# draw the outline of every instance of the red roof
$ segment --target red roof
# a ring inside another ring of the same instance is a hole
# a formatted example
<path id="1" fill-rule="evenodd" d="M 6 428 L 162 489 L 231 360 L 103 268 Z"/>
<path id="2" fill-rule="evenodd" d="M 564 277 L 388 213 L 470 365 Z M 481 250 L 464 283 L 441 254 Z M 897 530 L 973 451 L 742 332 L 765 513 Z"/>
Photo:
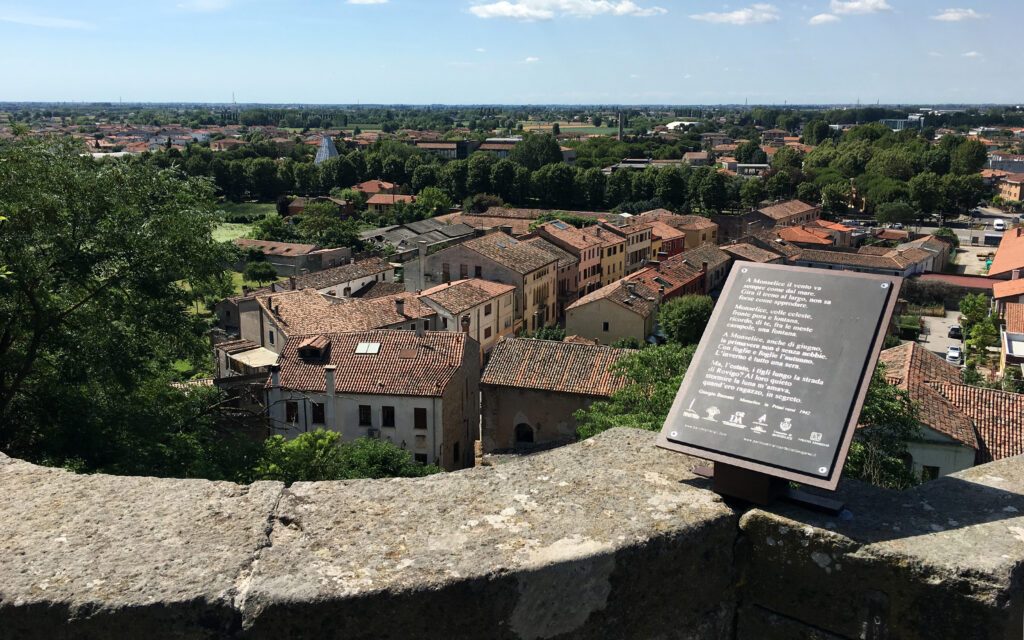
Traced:
<path id="1" fill-rule="evenodd" d="M 1014 270 L 1024 268 L 1024 228 L 1015 228 L 1005 231 L 988 274 L 989 277 L 1010 273 Z"/>
<path id="2" fill-rule="evenodd" d="M 993 295 L 996 299 L 1000 299 L 1010 297 L 1015 297 L 1024 295 L 1024 278 L 1006 281 L 999 281 L 992 284 Z"/>

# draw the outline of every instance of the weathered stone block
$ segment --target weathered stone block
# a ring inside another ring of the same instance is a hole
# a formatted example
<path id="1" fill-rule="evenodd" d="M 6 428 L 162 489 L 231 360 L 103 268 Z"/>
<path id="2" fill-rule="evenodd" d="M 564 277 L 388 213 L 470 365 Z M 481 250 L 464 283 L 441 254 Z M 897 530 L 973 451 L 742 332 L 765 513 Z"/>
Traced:
<path id="1" fill-rule="evenodd" d="M 742 540 L 738 554 L 745 577 L 744 600 L 828 631 L 853 638 L 944 639 L 1021 639 L 1024 612 L 1022 588 L 1024 545 L 1024 460 L 1010 459 L 930 482 L 907 492 L 888 492 L 854 482 L 844 482 L 841 493 L 849 508 L 841 517 L 825 517 L 792 506 L 747 512 L 741 519 Z"/>
<path id="2" fill-rule="evenodd" d="M 232 602 L 238 582 L 245 574 L 257 549 L 268 542 L 269 518 L 283 488 L 279 483 L 257 483 L 245 488 L 231 483 L 75 474 L 14 461 L 0 465 L 0 515 L 4 524 L 0 544 L 0 638 L 221 638 L 239 626 L 239 615 Z"/>
<path id="3" fill-rule="evenodd" d="M 734 580 L 732 562 L 737 516 L 713 494 L 682 482 L 693 480 L 689 459 L 652 447 L 652 434 L 620 430 L 582 444 L 543 453 L 508 464 L 423 480 L 298 484 L 287 491 L 279 509 L 271 546 L 261 551 L 243 609 L 252 637 L 380 638 L 385 637 L 485 638 L 722 638 L 731 634 Z"/>

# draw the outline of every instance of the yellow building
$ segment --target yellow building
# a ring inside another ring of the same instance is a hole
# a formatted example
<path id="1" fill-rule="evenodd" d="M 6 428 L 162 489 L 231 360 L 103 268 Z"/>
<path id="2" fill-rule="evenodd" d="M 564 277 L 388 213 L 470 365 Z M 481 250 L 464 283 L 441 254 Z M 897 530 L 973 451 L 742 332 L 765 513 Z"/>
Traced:
<path id="1" fill-rule="evenodd" d="M 606 286 L 626 276 L 626 240 L 611 232 L 598 226 L 584 228 L 584 231 L 601 242 L 601 287 Z"/>

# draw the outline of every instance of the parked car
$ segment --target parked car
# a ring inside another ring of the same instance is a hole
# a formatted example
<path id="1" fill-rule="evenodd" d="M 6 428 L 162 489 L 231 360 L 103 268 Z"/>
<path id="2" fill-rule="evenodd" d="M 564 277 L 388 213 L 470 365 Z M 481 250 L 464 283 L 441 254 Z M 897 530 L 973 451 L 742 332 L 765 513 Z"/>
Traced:
<path id="1" fill-rule="evenodd" d="M 962 352 L 960 347 L 956 346 L 950 346 L 947 350 L 946 357 L 946 361 L 953 364 L 961 365 L 962 356 Z"/>
<path id="2" fill-rule="evenodd" d="M 892 229 L 901 230 L 905 227 L 902 223 L 896 222 L 898 223 L 893 223 L 891 226 Z"/>
<path id="3" fill-rule="evenodd" d="M 997 231 L 1005 231 L 1007 227 L 1005 220 L 1001 219 L 996 219 L 993 223 L 993 229 Z"/>
<path id="4" fill-rule="evenodd" d="M 958 325 L 954 325 L 949 328 L 948 337 L 953 339 L 963 340 L 962 328 Z"/>

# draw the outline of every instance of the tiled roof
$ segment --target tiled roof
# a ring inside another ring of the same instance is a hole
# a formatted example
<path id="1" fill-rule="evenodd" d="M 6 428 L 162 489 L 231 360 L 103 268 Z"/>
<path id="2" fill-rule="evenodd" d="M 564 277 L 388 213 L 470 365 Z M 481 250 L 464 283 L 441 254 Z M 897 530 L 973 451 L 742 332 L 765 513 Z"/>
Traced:
<path id="1" fill-rule="evenodd" d="M 671 265 L 677 263 L 685 263 L 699 270 L 705 262 L 708 264 L 708 270 L 712 271 L 726 263 L 732 260 L 731 256 L 723 251 L 718 246 L 711 244 L 705 244 L 668 258 L 661 264 L 666 265 Z"/>
<path id="2" fill-rule="evenodd" d="M 908 240 L 910 236 L 909 232 L 905 230 L 891 229 L 880 229 L 873 235 L 877 238 L 883 240 Z"/>
<path id="3" fill-rule="evenodd" d="M 816 209 L 816 207 L 797 200 L 791 200 L 766 207 L 758 210 L 759 212 L 776 220 L 780 220 L 785 219 L 791 216 L 807 213 Z"/>
<path id="4" fill-rule="evenodd" d="M 338 284 L 387 272 L 394 269 L 387 261 L 378 257 L 371 257 L 358 262 L 346 264 L 295 277 L 295 289 L 309 288 L 322 289 Z M 286 280 L 279 283 L 278 288 L 291 289 L 291 280 Z"/>
<path id="5" fill-rule="evenodd" d="M 391 296 L 402 293 L 405 289 L 404 285 L 400 283 L 376 281 L 370 283 L 365 287 L 353 293 L 353 297 L 361 298 L 365 300 L 374 299 Z"/>
<path id="6" fill-rule="evenodd" d="M 543 238 L 537 237 L 524 240 L 525 243 L 532 245 L 548 253 L 557 258 L 559 270 L 579 263 L 579 259 L 575 256 L 556 245 Z"/>
<path id="7" fill-rule="evenodd" d="M 555 220 L 542 225 L 536 230 L 547 234 L 561 241 L 579 251 L 599 246 L 602 242 L 586 232 L 560 220 Z"/>
<path id="8" fill-rule="evenodd" d="M 660 220 L 651 220 L 646 223 L 650 225 L 652 232 L 652 236 L 660 238 L 663 242 L 668 241 L 685 238 L 686 233 Z"/>
<path id="9" fill-rule="evenodd" d="M 994 283 L 992 288 L 994 298 L 999 299 L 1010 297 L 1014 297 L 1024 295 L 1024 278 L 1020 278 L 1015 280 L 998 281 Z"/>
<path id="10" fill-rule="evenodd" d="M 841 232 L 852 232 L 854 228 L 842 224 L 822 219 L 818 219 L 809 224 Z"/>
<path id="11" fill-rule="evenodd" d="M 1024 304 L 1016 303 L 1006 303 L 1004 313 L 1005 321 L 1005 327 L 1007 332 L 1020 334 L 1024 332 Z"/>
<path id="12" fill-rule="evenodd" d="M 463 246 L 474 251 L 503 266 L 517 273 L 524 274 L 532 272 L 557 261 L 551 255 L 536 246 L 525 243 L 501 232 L 496 232 L 465 242 Z"/>
<path id="13" fill-rule="evenodd" d="M 509 227 L 513 236 L 520 236 L 529 233 L 533 219 L 525 219 L 494 217 L 481 215 L 469 215 L 461 213 L 447 214 L 433 218 L 434 219 L 454 225 L 463 224 L 476 229 L 496 229 L 502 227 Z"/>
<path id="14" fill-rule="evenodd" d="M 515 286 L 478 279 L 465 279 L 442 284 L 423 291 L 419 297 L 428 299 L 450 313 L 456 315 L 494 299 L 502 295 L 515 290 Z"/>
<path id="15" fill-rule="evenodd" d="M 920 413 L 919 419 L 921 423 L 975 450 L 980 447 L 971 419 L 955 406 L 933 387 L 933 383 L 961 386 L 959 369 L 914 342 L 909 342 L 902 345 L 882 351 L 879 361 L 886 366 L 885 373 L 888 381 L 909 393 L 911 399 L 918 404 Z"/>
<path id="16" fill-rule="evenodd" d="M 655 313 L 657 309 L 657 290 L 653 291 L 642 285 L 624 278 L 596 290 L 582 297 L 567 307 L 567 310 L 581 307 L 602 300 L 608 300 L 645 318 Z M 631 293 L 629 285 L 632 285 L 635 293 Z"/>
<path id="17" fill-rule="evenodd" d="M 793 226 L 789 227 L 784 227 L 777 230 L 778 237 L 788 242 L 829 246 L 833 245 L 833 240 L 830 234 L 823 230 L 817 230 L 810 228 Z"/>
<path id="18" fill-rule="evenodd" d="M 317 246 L 313 244 L 303 244 L 238 238 L 233 241 L 237 246 L 243 249 L 254 249 L 267 255 L 284 256 L 290 256 L 305 255 L 315 250 Z"/>
<path id="19" fill-rule="evenodd" d="M 501 340 L 492 351 L 488 364 L 482 375 L 480 384 L 544 390 L 582 395 L 607 397 L 628 384 L 625 379 L 610 372 L 611 366 L 621 358 L 629 354 L 628 350 L 596 345 L 517 338 Z"/>
<path id="20" fill-rule="evenodd" d="M 453 142 L 419 142 L 415 144 L 417 148 L 431 150 L 448 150 L 457 149 L 457 144 Z"/>
<path id="21" fill-rule="evenodd" d="M 940 383 L 930 383 L 931 387 L 960 411 L 973 421 L 980 445 L 976 454 L 975 464 L 981 464 L 1024 453 L 1024 394 L 1020 394 L 960 384 Z"/>
<path id="22" fill-rule="evenodd" d="M 906 251 L 901 254 L 895 250 L 891 250 L 887 255 L 873 255 L 858 253 L 809 249 L 803 249 L 795 259 L 827 264 L 839 264 L 865 268 L 888 269 L 902 271 L 912 264 L 931 258 L 931 254 L 922 250 L 915 249 Z"/>
<path id="23" fill-rule="evenodd" d="M 1024 173 L 1012 173 L 1002 177 L 1002 181 L 1007 183 L 1018 184 L 1024 182 Z"/>
<path id="24" fill-rule="evenodd" d="M 638 283 L 650 291 L 659 291 L 663 286 L 665 295 L 671 297 L 702 276 L 700 270 L 681 264 L 676 264 L 663 269 L 661 264 L 656 267 L 651 266 L 643 268 L 626 277 L 629 281 Z"/>
<path id="25" fill-rule="evenodd" d="M 400 202 L 407 203 L 411 203 L 415 201 L 415 197 L 411 195 L 407 195 L 384 193 L 374 193 L 367 201 L 368 206 L 378 204 L 382 205 L 389 204 L 395 204 Z"/>
<path id="26" fill-rule="evenodd" d="M 439 397 L 462 363 L 465 353 L 466 335 L 460 332 L 425 332 L 421 338 L 411 331 L 381 330 L 354 333 L 330 333 L 323 336 L 329 341 L 325 357 L 314 360 L 305 360 L 298 355 L 299 340 L 290 340 L 279 360 L 281 388 L 310 392 L 325 392 L 324 365 L 336 365 L 335 388 L 336 393 Z M 355 353 L 360 343 L 379 344 L 377 353 Z"/>
<path id="27" fill-rule="evenodd" d="M 394 190 L 396 186 L 394 183 L 378 180 L 369 180 L 355 185 L 351 188 L 365 193 L 372 194 Z"/>
<path id="28" fill-rule="evenodd" d="M 747 243 L 734 243 L 720 247 L 723 251 L 735 257 L 752 262 L 767 263 L 777 260 L 781 257 L 776 254 L 751 244 Z"/>
<path id="29" fill-rule="evenodd" d="M 1024 233 L 1021 228 L 1016 228 L 1005 231 L 989 271 L 989 277 L 1010 273 L 1015 269 L 1024 268 Z"/>
<path id="30" fill-rule="evenodd" d="M 410 292 L 372 299 L 355 299 L 332 302 L 312 288 L 257 297 L 260 306 L 267 311 L 288 335 L 338 332 L 361 331 L 389 326 L 436 315 L 434 310 L 420 301 Z M 403 315 L 398 314 L 396 302 L 400 298 L 404 303 Z M 269 312 L 268 303 L 273 305 L 273 312 Z"/>

